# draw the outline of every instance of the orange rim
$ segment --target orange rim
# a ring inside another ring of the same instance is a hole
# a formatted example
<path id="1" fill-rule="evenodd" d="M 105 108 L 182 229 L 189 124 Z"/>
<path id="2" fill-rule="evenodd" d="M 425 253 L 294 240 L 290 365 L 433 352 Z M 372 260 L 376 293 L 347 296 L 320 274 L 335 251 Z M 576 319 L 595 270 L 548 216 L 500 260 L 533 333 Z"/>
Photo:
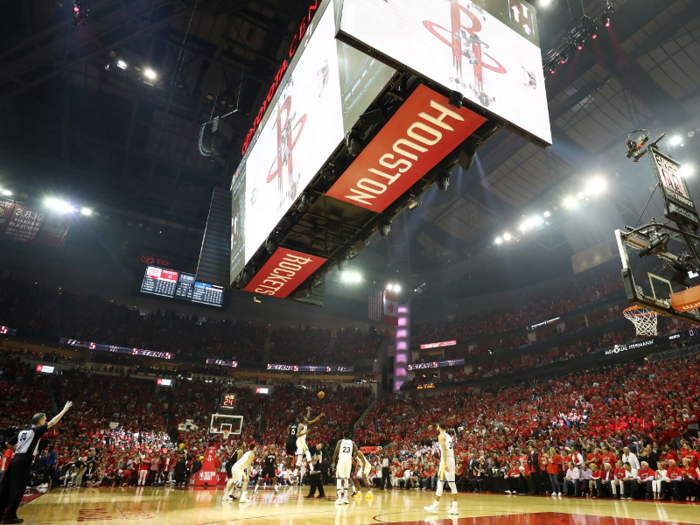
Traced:
<path id="1" fill-rule="evenodd" d="M 623 314 L 627 314 L 632 317 L 640 317 L 647 316 L 658 315 L 657 313 L 653 311 L 643 312 L 639 312 L 631 313 L 637 310 L 642 310 L 643 308 L 635 305 L 624 310 L 623 309 Z"/>

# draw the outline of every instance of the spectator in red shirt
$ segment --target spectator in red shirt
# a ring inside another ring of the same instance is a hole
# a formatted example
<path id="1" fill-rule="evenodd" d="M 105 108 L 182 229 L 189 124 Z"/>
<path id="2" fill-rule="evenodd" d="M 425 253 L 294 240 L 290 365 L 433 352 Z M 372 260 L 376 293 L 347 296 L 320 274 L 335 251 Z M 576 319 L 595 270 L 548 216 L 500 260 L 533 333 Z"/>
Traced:
<path id="1" fill-rule="evenodd" d="M 562 486 L 559 480 L 559 474 L 562 470 L 561 466 L 563 461 L 562 457 L 556 449 L 552 447 L 550 450 L 549 456 L 547 459 L 548 462 L 546 470 L 552 487 L 552 495 L 556 495 L 561 496 L 562 492 Z"/>

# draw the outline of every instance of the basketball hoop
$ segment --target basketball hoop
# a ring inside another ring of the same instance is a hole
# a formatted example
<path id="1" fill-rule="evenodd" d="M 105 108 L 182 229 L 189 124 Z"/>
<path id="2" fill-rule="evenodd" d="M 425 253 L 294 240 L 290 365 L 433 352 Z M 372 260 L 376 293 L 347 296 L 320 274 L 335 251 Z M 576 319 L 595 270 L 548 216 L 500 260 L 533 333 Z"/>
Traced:
<path id="1" fill-rule="evenodd" d="M 623 316 L 635 325 L 637 337 L 638 336 L 648 337 L 657 335 L 657 314 L 655 311 L 639 306 L 633 306 L 623 310 Z"/>

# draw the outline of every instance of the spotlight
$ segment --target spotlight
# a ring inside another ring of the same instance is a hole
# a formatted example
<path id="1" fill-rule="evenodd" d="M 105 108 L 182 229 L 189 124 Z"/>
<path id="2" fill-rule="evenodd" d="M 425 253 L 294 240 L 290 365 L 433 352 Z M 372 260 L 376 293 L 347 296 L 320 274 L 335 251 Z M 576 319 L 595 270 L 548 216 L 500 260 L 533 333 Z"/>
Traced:
<path id="1" fill-rule="evenodd" d="M 150 80 L 155 80 L 157 77 L 157 75 L 154 70 L 150 69 L 151 68 L 146 68 L 144 71 L 144 76 Z"/>
<path id="2" fill-rule="evenodd" d="M 496 243 L 494 244 L 501 245 L 503 243 L 503 239 L 501 237 L 497 237 L 494 242 Z"/>
<path id="3" fill-rule="evenodd" d="M 422 205 L 422 201 L 418 201 L 415 197 L 411 197 L 410 201 L 409 202 L 408 207 L 410 210 L 414 210 Z"/>
<path id="4" fill-rule="evenodd" d="M 574 208 L 577 204 L 576 199 L 572 197 L 566 197 L 562 204 L 565 207 L 570 208 Z"/>
<path id="5" fill-rule="evenodd" d="M 458 160 L 460 167 L 465 171 L 469 170 L 473 166 L 475 159 L 476 152 L 472 150 L 466 151 L 468 150 L 460 149 Z"/>
<path id="6" fill-rule="evenodd" d="M 92 209 L 86 207 L 82 207 L 80 210 L 80 213 L 85 216 L 92 216 L 93 212 Z"/>
<path id="7" fill-rule="evenodd" d="M 117 65 L 118 68 L 123 69 L 123 70 L 127 68 L 127 63 L 123 60 L 118 60 L 116 65 Z"/>
<path id="8" fill-rule="evenodd" d="M 545 211 L 543 214 L 543 215 L 545 218 L 549 218 L 551 215 L 552 214 L 548 211 Z"/>
<path id="9" fill-rule="evenodd" d="M 685 165 L 680 167 L 680 175 L 685 178 L 690 177 L 694 174 L 695 170 L 693 166 L 691 165 Z"/>
<path id="10" fill-rule="evenodd" d="M 450 180 L 450 172 L 447 170 L 440 170 L 437 175 L 437 185 L 439 190 L 443 192 L 449 188 Z"/>
<path id="11" fill-rule="evenodd" d="M 394 287 L 391 283 L 386 286 L 387 291 L 393 291 Z"/>
<path id="12" fill-rule="evenodd" d="M 9 190 L 2 189 L 2 195 L 5 196 L 11 196 L 14 194 Z"/>
<path id="13" fill-rule="evenodd" d="M 464 97 L 460 92 L 456 91 L 452 91 L 449 97 L 448 104 L 458 109 L 460 109 L 462 106 L 463 101 Z"/>
<path id="14" fill-rule="evenodd" d="M 680 145 L 682 141 L 682 137 L 679 135 L 675 135 L 669 139 L 669 144 L 672 146 L 676 146 Z"/>
<path id="15" fill-rule="evenodd" d="M 362 281 L 362 278 L 360 274 L 356 272 L 343 272 L 342 277 L 342 281 L 348 283 L 358 283 Z"/>
<path id="16" fill-rule="evenodd" d="M 587 185 L 585 193 L 587 194 L 591 194 L 595 195 L 600 193 L 604 191 L 606 187 L 606 181 L 599 177 L 597 177 L 589 182 L 589 184 Z"/>
<path id="17" fill-rule="evenodd" d="M 594 32 L 591 36 L 591 37 L 593 40 L 597 39 L 597 34 L 595 33 Z"/>
<path id="18" fill-rule="evenodd" d="M 394 285 L 394 290 L 395 292 L 399 292 L 401 291 L 401 287 L 397 284 Z"/>
<path id="19" fill-rule="evenodd" d="M 585 195 L 584 192 L 580 192 L 576 195 L 577 199 L 581 200 L 584 199 Z"/>
<path id="20" fill-rule="evenodd" d="M 384 219 L 381 224 L 379 228 L 379 230 L 381 237 L 387 237 L 391 230 L 391 221 L 387 219 Z"/>
<path id="21" fill-rule="evenodd" d="M 68 203 L 62 200 L 50 197 L 46 198 L 44 202 L 45 206 L 61 213 L 72 213 L 76 211 L 74 207 Z"/>
<path id="22" fill-rule="evenodd" d="M 265 245 L 267 252 L 271 255 L 276 252 L 279 247 L 279 245 L 277 241 L 273 238 L 272 237 L 268 237 L 266 241 Z"/>
<path id="23" fill-rule="evenodd" d="M 507 242 L 511 240 L 512 238 L 511 234 L 507 233 L 504 233 L 503 236 L 503 240 Z"/>
<path id="24" fill-rule="evenodd" d="M 351 131 L 346 135 L 345 140 L 345 144 L 348 150 L 348 152 L 351 156 L 356 157 L 362 151 L 363 145 L 360 136 L 356 133 Z"/>

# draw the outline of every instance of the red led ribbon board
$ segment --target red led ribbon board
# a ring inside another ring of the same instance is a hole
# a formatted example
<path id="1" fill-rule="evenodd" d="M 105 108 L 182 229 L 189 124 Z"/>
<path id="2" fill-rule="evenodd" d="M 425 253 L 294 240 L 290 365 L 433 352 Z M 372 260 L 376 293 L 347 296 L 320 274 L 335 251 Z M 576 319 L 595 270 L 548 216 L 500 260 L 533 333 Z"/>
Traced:
<path id="1" fill-rule="evenodd" d="M 327 259 L 302 253 L 297 251 L 279 248 L 262 268 L 254 277 L 244 290 L 257 294 L 280 298 L 285 298 L 291 293 L 324 263 Z"/>
<path id="2" fill-rule="evenodd" d="M 476 130 L 486 119 L 464 107 L 458 109 L 448 104 L 448 99 L 423 85 L 419 86 L 326 194 L 331 197 L 380 213 L 427 173 Z"/>

